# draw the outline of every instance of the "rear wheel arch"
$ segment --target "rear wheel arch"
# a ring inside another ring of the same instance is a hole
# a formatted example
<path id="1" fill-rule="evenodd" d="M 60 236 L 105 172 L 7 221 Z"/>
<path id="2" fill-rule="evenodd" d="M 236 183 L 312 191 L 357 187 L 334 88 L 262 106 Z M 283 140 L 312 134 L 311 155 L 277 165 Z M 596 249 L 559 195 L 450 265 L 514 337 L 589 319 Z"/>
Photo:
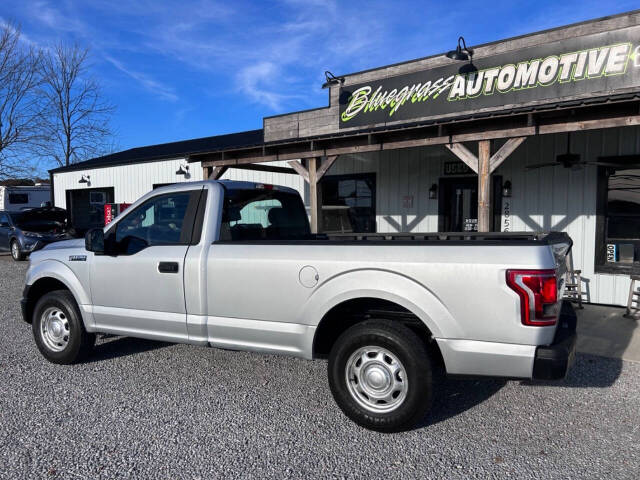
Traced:
<path id="1" fill-rule="evenodd" d="M 335 305 L 325 313 L 316 328 L 313 341 L 313 358 L 325 358 L 330 353 L 331 349 L 341 335 L 350 328 L 357 324 L 373 319 L 382 319 L 394 321 L 406 326 L 416 333 L 421 340 L 441 358 L 440 352 L 434 339 L 434 334 L 420 317 L 411 310 L 396 302 L 377 297 L 368 297 L 353 298 L 343 301 Z"/>

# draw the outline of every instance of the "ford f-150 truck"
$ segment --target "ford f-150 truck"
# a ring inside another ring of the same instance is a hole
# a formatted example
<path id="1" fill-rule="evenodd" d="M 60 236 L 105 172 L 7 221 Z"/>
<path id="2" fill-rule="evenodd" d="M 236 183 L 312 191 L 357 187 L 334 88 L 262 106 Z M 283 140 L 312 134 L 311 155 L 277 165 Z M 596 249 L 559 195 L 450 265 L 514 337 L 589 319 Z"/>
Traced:
<path id="1" fill-rule="evenodd" d="M 63 365 L 79 361 L 90 353 L 97 334 L 112 334 L 231 349 L 289 354 L 305 358 L 328 358 L 328 380 L 334 398 L 345 414 L 362 426 L 382 431 L 410 429 L 430 408 L 432 385 L 432 361 L 442 362 L 448 374 L 551 379 L 564 377 L 572 362 L 575 348 L 575 318 L 571 306 L 561 302 L 570 238 L 562 233 L 359 234 L 336 236 L 311 234 L 306 209 L 295 189 L 244 182 L 205 181 L 158 188 L 144 196 L 105 228 L 90 230 L 85 239 L 57 242 L 31 255 L 22 302 L 23 319 L 32 324 L 36 345 L 47 360 Z"/>

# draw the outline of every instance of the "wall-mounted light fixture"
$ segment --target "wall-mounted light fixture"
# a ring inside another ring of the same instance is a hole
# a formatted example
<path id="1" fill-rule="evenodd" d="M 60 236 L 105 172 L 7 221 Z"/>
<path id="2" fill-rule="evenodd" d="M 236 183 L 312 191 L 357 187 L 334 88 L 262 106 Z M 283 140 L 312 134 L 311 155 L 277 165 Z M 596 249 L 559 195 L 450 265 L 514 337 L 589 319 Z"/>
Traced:
<path id="1" fill-rule="evenodd" d="M 473 55 L 473 50 L 468 48 L 464 39 L 461 35 L 458 40 L 458 44 L 456 49 L 451 51 L 447 52 L 446 56 L 451 59 L 461 61 L 471 60 Z"/>
<path id="2" fill-rule="evenodd" d="M 334 85 L 338 85 L 344 83 L 345 79 L 344 77 L 337 77 L 329 71 L 325 71 L 325 75 L 326 81 L 322 86 L 323 89 L 327 88 Z"/>
<path id="3" fill-rule="evenodd" d="M 88 175 L 82 175 L 80 181 L 79 179 L 78 183 L 85 184 L 89 184 L 90 182 L 90 176 Z"/>
<path id="4" fill-rule="evenodd" d="M 178 175 L 182 175 L 186 177 L 188 175 L 189 171 L 189 166 L 187 165 L 180 165 L 179 169 L 175 172 L 177 176 Z"/>
<path id="5" fill-rule="evenodd" d="M 430 187 L 429 192 L 429 199 L 436 199 L 437 197 L 438 187 L 435 183 Z"/>
<path id="6" fill-rule="evenodd" d="M 463 65 L 459 70 L 460 75 L 466 75 L 475 73 L 479 70 L 473 65 L 472 59 L 473 55 L 473 50 L 467 47 L 464 39 L 461 35 L 458 40 L 457 48 L 446 53 L 446 56 L 451 59 L 459 61 L 464 61 L 468 60 L 470 63 Z"/>
<path id="7" fill-rule="evenodd" d="M 511 182 L 507 180 L 503 185 L 502 188 L 502 197 L 505 198 L 510 198 L 512 195 L 512 186 Z"/>

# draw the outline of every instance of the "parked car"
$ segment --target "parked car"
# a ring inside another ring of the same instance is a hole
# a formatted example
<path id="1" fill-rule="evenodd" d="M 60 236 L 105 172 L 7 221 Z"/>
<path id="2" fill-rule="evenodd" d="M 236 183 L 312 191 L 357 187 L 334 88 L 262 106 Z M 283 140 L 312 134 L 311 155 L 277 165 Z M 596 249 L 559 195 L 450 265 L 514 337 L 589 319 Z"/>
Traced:
<path id="1" fill-rule="evenodd" d="M 22 301 L 23 318 L 31 324 L 38 350 L 52 363 L 70 364 L 90 354 L 97 332 L 233 349 L 289 354 L 305 358 L 328 358 L 329 385 L 337 403 L 346 415 L 365 427 L 382 431 L 408 429 L 424 416 L 431 404 L 433 354 L 442 361 L 448 374 L 547 379 L 563 379 L 573 360 L 575 345 L 575 316 L 569 303 L 561 304 L 570 238 L 564 233 L 427 234 L 399 237 L 369 235 L 350 239 L 311 234 L 304 204 L 295 189 L 243 182 L 207 181 L 163 187 L 148 193 L 103 229 L 91 229 L 83 239 L 58 242 L 32 254 Z"/>
<path id="2" fill-rule="evenodd" d="M 50 243 L 71 238 L 67 231 L 66 210 L 55 207 L 42 207 L 17 212 L 5 211 L 0 211 L 0 251 L 10 251 L 14 260 L 19 261 L 23 260 L 34 251 L 39 249 Z"/>

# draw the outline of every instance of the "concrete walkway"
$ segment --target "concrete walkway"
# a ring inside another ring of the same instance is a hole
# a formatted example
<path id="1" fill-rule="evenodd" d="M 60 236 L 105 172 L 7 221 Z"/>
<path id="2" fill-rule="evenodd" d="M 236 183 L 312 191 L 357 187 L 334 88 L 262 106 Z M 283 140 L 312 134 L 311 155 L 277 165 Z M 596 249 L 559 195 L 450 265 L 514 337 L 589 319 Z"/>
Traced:
<path id="1" fill-rule="evenodd" d="M 576 309 L 578 320 L 577 328 L 578 332 L 577 348 L 579 352 L 613 358 L 618 358 L 629 361 L 640 362 L 640 314 L 635 318 L 624 318 L 625 308 L 595 305 L 585 305 L 583 310 Z"/>

